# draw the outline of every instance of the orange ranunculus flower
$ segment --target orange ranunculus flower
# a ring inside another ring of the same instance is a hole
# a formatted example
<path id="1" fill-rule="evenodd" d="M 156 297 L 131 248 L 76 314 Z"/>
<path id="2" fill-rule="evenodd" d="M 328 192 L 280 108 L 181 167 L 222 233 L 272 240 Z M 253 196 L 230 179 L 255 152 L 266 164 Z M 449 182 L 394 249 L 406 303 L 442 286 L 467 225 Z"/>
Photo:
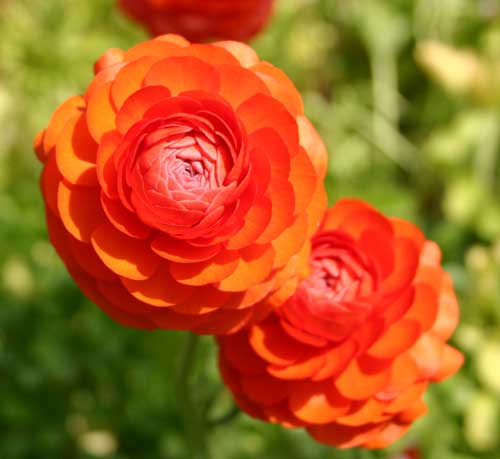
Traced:
<path id="1" fill-rule="evenodd" d="M 152 35 L 159 35 L 167 33 L 177 33 L 185 36 L 189 39 L 196 42 L 218 39 L 246 41 L 258 33 L 265 25 L 272 12 L 273 0 L 211 0 L 207 1 L 193 0 L 118 0 L 119 7 L 123 10 L 133 19 L 144 25 Z"/>
<path id="2" fill-rule="evenodd" d="M 462 365 L 462 354 L 445 343 L 456 327 L 459 311 L 450 276 L 441 269 L 439 246 L 425 238 L 415 226 L 399 219 L 386 217 L 361 201 L 344 199 L 326 213 L 322 226 L 312 240 L 309 277 L 301 282 L 294 296 L 262 322 L 234 335 L 219 338 L 221 373 L 240 407 L 252 416 L 289 427 L 304 427 L 319 442 L 343 448 L 353 447 L 382 448 L 397 440 L 427 408 L 421 397 L 429 383 L 439 381 L 453 374 Z"/>
<path id="3" fill-rule="evenodd" d="M 40 184 L 46 205 L 49 236 L 74 279 L 86 295 L 117 321 L 133 327 L 183 329 L 215 334 L 230 333 L 263 316 L 291 295 L 307 264 L 308 240 L 320 222 L 326 201 L 323 182 L 326 166 L 326 151 L 318 134 L 304 115 L 301 97 L 289 79 L 279 69 L 259 60 L 252 48 L 238 42 L 222 42 L 209 45 L 191 45 L 179 36 L 167 35 L 138 45 L 126 51 L 111 49 L 96 62 L 95 76 L 83 96 L 72 96 L 56 110 L 47 128 L 36 137 L 35 149 L 44 166 Z"/>

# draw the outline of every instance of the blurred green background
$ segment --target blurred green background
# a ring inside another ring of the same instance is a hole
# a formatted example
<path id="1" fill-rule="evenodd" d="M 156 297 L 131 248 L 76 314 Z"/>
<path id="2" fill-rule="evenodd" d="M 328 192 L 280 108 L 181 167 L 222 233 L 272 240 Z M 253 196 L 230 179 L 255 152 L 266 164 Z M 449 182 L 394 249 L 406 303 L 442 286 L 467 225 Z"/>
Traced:
<path id="1" fill-rule="evenodd" d="M 331 202 L 342 196 L 359 196 L 385 212 L 412 220 L 443 247 L 445 267 L 453 274 L 463 316 L 453 343 L 466 353 L 467 362 L 460 374 L 429 391 L 430 412 L 399 444 L 384 452 L 339 451 L 317 445 L 301 431 L 287 431 L 242 416 L 207 432 L 213 459 L 263 459 L 404 458 L 407 446 L 417 448 L 424 459 L 500 459 L 500 206 L 499 197 L 500 109 L 500 1 L 488 0 L 280 0 L 270 27 L 254 43 L 261 56 L 287 71 L 303 93 L 307 111 L 328 144 L 331 157 L 327 184 Z M 93 61 L 108 47 L 128 47 L 147 37 L 142 30 L 117 13 L 111 0 L 0 0 L 0 459 L 69 458 L 137 459 L 192 458 L 188 445 L 194 441 L 182 429 L 183 408 L 177 405 L 179 390 L 175 376 L 184 337 L 181 333 L 144 332 L 120 328 L 83 297 L 70 279 L 47 240 L 42 203 L 38 189 L 40 167 L 31 149 L 32 138 L 47 122 L 56 105 L 72 94 L 82 92 L 90 80 Z M 231 406 L 228 395 L 220 387 L 211 340 L 203 337 L 194 368 L 192 396 L 197 407 L 206 407 L 211 418 L 223 415 Z"/>

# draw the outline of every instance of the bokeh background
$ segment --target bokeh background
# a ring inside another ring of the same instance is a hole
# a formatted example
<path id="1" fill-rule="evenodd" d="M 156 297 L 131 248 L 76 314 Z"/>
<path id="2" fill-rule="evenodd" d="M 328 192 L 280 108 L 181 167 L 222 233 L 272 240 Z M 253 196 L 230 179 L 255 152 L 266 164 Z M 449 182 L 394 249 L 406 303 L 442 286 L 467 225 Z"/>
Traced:
<path id="1" fill-rule="evenodd" d="M 327 186 L 331 202 L 344 195 L 364 198 L 386 213 L 412 220 L 443 247 L 445 267 L 452 273 L 461 304 L 462 320 L 453 342 L 466 354 L 467 362 L 459 375 L 428 391 L 429 412 L 399 444 L 383 452 L 339 451 L 316 444 L 301 431 L 287 431 L 240 415 L 228 423 L 206 429 L 213 459 L 262 459 L 405 458 L 418 450 L 424 459 L 500 459 L 500 81 L 500 1 L 491 0 L 278 0 L 276 14 L 267 30 L 254 43 L 261 56 L 287 71 L 304 95 L 306 110 L 329 146 L 330 162 Z M 134 331 L 117 326 L 80 294 L 48 243 L 38 183 L 40 168 L 30 147 L 35 133 L 46 124 L 54 108 L 71 94 L 83 92 L 90 79 L 93 61 L 108 47 L 128 47 L 147 37 L 144 32 L 119 14 L 110 0 L 0 0 L 0 459 L 69 458 L 137 459 L 192 458 L 182 419 L 189 415 L 178 402 L 177 374 L 184 334 Z M 206 409 L 208 418 L 216 418 L 231 410 L 229 395 L 221 389 L 211 340 L 205 337 L 195 359 L 190 391 L 196 404 Z"/>

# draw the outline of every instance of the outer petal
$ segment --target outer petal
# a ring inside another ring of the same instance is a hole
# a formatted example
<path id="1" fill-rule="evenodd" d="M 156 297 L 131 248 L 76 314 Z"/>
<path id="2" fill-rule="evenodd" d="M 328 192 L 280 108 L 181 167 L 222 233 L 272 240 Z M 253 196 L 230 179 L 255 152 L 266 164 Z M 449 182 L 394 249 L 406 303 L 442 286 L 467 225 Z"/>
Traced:
<path id="1" fill-rule="evenodd" d="M 160 265 L 161 259 L 150 250 L 149 245 L 146 241 L 130 238 L 116 229 L 110 223 L 105 223 L 97 228 L 92 234 L 92 243 L 96 252 L 106 266 L 118 275 L 133 280 L 143 280 L 152 276 Z"/>

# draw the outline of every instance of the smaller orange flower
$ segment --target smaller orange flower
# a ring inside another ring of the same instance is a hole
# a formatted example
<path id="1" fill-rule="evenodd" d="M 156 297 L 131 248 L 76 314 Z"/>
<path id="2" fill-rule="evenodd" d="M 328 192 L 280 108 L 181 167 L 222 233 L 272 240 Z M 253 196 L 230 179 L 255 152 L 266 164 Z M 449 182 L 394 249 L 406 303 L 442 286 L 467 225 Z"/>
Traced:
<path id="1" fill-rule="evenodd" d="M 427 409 L 422 397 L 429 383 L 441 381 L 456 372 L 463 363 L 462 354 L 445 343 L 457 325 L 459 311 L 450 276 L 440 267 L 440 250 L 434 242 L 428 241 L 414 225 L 396 218 L 387 218 L 368 205 L 358 200 L 343 199 L 326 213 L 321 227 L 312 240 L 309 276 L 301 282 L 294 296 L 262 322 L 233 336 L 219 337 L 220 352 L 219 362 L 222 375 L 240 407 L 252 416 L 288 427 L 303 427 L 319 442 L 342 448 L 363 447 L 372 449 L 385 447 L 400 438 Z"/>
<path id="2" fill-rule="evenodd" d="M 153 36 L 169 33 L 177 33 L 183 35 L 191 41 L 198 42 L 216 39 L 246 41 L 258 33 L 264 26 L 272 12 L 273 0 L 212 0 L 208 1 L 192 0 L 118 0 L 119 7 L 123 10 L 134 20 L 144 25 Z"/>

